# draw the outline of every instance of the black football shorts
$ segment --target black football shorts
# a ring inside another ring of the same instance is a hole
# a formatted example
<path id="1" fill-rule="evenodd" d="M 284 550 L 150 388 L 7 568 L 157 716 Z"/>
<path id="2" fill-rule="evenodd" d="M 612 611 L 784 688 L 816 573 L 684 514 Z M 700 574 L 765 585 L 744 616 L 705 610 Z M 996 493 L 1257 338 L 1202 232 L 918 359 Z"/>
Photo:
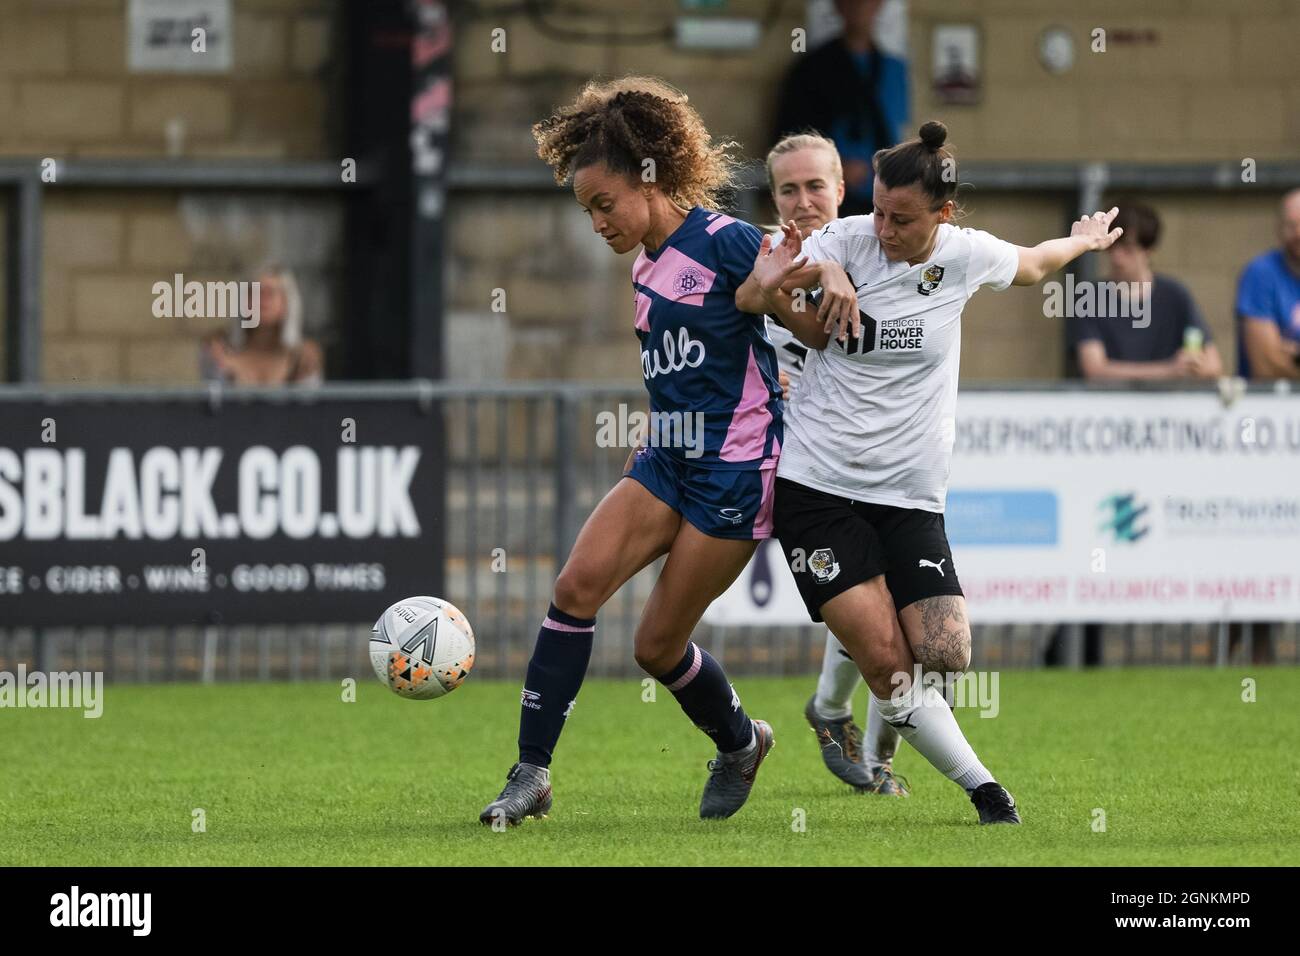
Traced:
<path id="1" fill-rule="evenodd" d="M 822 622 L 821 605 L 852 587 L 882 574 L 898 611 L 921 599 L 941 595 L 962 595 L 941 513 L 860 502 L 819 491 L 781 477 L 776 480 L 774 528 L 812 621 Z"/>

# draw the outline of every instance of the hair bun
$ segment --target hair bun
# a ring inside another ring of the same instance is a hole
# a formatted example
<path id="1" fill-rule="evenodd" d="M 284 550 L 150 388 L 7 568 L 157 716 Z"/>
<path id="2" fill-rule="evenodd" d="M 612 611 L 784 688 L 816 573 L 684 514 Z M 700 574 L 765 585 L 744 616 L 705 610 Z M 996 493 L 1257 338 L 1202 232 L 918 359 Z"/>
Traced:
<path id="1" fill-rule="evenodd" d="M 936 151 L 944 146 L 947 136 L 947 129 L 943 123 L 936 121 L 928 121 L 920 127 L 919 134 L 921 142 L 932 152 Z"/>

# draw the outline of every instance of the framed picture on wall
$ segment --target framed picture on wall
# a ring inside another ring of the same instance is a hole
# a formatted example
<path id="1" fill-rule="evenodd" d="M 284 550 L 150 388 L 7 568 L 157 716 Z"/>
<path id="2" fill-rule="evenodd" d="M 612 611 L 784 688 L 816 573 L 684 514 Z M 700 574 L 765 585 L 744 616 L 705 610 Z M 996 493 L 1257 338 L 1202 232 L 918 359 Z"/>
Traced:
<path id="1" fill-rule="evenodd" d="M 938 102 L 945 104 L 974 104 L 980 99 L 981 78 L 979 60 L 979 28 L 973 24 L 938 24 L 933 28 L 931 51 L 932 90 Z"/>

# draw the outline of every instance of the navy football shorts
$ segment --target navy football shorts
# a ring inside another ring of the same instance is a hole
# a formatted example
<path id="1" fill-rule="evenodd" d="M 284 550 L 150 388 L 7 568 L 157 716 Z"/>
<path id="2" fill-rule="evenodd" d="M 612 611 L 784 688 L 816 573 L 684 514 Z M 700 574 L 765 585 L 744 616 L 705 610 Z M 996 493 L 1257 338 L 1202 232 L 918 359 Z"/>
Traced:
<path id="1" fill-rule="evenodd" d="M 627 476 L 637 481 L 705 535 L 722 539 L 753 540 L 771 537 L 773 532 L 773 501 L 777 462 L 775 458 L 764 461 L 761 467 L 738 470 L 713 469 L 695 464 L 690 460 L 670 454 L 661 448 L 643 447 L 637 450 Z"/>

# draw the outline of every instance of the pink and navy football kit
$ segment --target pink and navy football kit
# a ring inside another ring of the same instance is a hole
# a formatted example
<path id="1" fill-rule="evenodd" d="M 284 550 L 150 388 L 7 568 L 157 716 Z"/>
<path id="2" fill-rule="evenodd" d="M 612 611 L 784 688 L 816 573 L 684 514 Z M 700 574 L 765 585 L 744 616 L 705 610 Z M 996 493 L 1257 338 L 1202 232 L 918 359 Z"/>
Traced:
<path id="1" fill-rule="evenodd" d="M 640 341 L 643 376 L 650 396 L 651 434 L 628 473 L 702 532 L 715 537 L 741 539 L 770 538 L 775 467 L 782 438 L 782 403 L 775 351 L 765 333 L 763 316 L 745 313 L 735 308 L 734 293 L 751 271 L 763 234 L 752 225 L 696 206 L 654 254 L 643 249 L 633 267 L 636 333 Z"/>

